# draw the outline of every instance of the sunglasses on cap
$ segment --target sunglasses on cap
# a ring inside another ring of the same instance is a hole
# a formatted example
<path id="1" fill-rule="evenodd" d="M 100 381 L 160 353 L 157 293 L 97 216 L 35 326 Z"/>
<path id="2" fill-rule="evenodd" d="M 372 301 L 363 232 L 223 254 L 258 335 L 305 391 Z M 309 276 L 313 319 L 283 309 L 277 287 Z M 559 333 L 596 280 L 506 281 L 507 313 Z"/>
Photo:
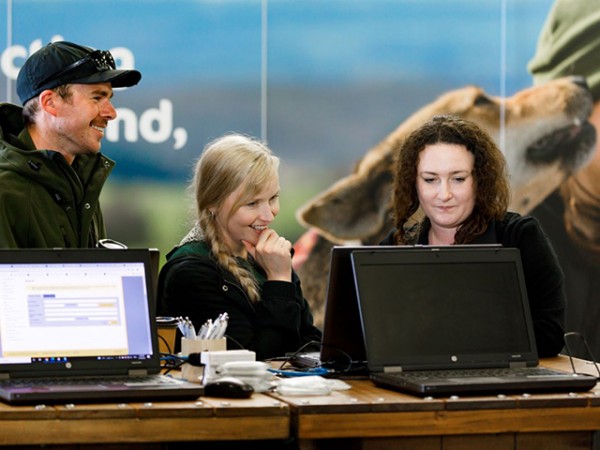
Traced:
<path id="1" fill-rule="evenodd" d="M 38 88 L 55 79 L 61 78 L 68 74 L 80 71 L 82 77 L 90 74 L 89 69 L 96 69 L 91 73 L 117 69 L 113 56 L 109 51 L 103 50 L 94 50 L 84 57 L 74 62 L 57 73 L 53 74 L 37 84 Z M 83 70 L 88 67 L 88 70 Z"/>

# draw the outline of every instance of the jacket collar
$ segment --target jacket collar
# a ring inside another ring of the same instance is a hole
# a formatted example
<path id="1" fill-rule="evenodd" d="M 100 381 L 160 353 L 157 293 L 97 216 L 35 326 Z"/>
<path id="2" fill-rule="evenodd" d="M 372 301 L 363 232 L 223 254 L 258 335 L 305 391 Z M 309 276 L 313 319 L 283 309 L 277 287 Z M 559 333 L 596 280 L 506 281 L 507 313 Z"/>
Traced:
<path id="1" fill-rule="evenodd" d="M 471 244 L 494 244 L 498 243 L 496 231 L 496 223 L 493 219 L 488 225 L 486 231 L 482 235 L 477 237 Z M 421 228 L 417 241 L 419 245 L 429 245 L 428 236 L 430 227 L 429 222 L 425 222 L 428 224 Z"/>

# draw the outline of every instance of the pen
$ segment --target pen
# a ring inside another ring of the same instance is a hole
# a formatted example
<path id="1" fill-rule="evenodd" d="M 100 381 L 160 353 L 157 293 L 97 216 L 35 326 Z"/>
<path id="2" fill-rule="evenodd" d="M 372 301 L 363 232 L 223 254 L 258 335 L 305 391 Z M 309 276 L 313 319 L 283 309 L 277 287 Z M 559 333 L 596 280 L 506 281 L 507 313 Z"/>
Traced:
<path id="1" fill-rule="evenodd" d="M 188 337 L 188 333 L 186 321 L 181 317 L 177 317 L 176 319 L 178 328 L 183 336 L 187 338 Z"/>
<path id="2" fill-rule="evenodd" d="M 178 325 L 184 336 L 191 339 L 204 340 L 221 339 L 225 334 L 228 323 L 228 313 L 221 313 L 215 320 L 209 319 L 201 326 L 196 334 L 194 327 L 189 318 L 184 319 L 180 318 L 177 319 Z"/>
<path id="3" fill-rule="evenodd" d="M 213 323 L 213 325 L 207 335 L 206 339 L 215 339 L 216 334 L 218 333 L 221 326 L 222 318 L 221 314 Z"/>
<path id="4" fill-rule="evenodd" d="M 207 332 L 208 327 L 206 323 L 202 325 L 197 334 L 197 339 L 203 339 Z"/>
<path id="5" fill-rule="evenodd" d="M 196 334 L 194 326 L 189 317 L 186 317 L 187 333 L 186 337 L 189 339 L 194 339 L 196 338 Z"/>
<path id="6" fill-rule="evenodd" d="M 214 339 L 220 339 L 224 337 L 227 328 L 228 322 L 228 315 L 227 313 L 223 313 L 220 317 L 219 326 L 218 330 L 216 331 L 214 335 Z"/>
<path id="7" fill-rule="evenodd" d="M 210 334 L 213 327 L 213 324 L 212 319 L 208 319 L 206 323 L 203 325 L 204 331 L 200 336 L 200 339 L 208 339 L 208 337 Z"/>

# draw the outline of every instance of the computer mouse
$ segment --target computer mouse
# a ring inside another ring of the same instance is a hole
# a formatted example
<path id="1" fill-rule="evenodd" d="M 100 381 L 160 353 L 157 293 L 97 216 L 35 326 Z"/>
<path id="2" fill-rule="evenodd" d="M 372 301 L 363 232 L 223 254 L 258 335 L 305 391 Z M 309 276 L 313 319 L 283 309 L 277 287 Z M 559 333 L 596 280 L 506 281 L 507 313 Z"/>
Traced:
<path id="1" fill-rule="evenodd" d="M 249 398 L 254 391 L 254 388 L 249 384 L 235 377 L 223 377 L 207 383 L 204 387 L 204 395 L 210 397 L 233 398 Z"/>

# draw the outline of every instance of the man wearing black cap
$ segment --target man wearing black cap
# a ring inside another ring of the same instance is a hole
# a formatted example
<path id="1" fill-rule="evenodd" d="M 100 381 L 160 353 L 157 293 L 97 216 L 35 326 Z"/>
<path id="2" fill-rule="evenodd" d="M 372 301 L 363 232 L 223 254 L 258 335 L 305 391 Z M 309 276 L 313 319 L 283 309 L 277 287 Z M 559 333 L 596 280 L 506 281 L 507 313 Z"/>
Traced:
<path id="1" fill-rule="evenodd" d="M 48 44 L 30 56 L 21 68 L 17 80 L 17 91 L 24 108 L 9 104 L 0 104 L 0 248 L 94 247 L 106 234 L 99 204 L 99 198 L 102 187 L 115 163 L 99 152 L 108 122 L 116 118 L 116 111 L 111 102 L 114 87 L 133 87 L 142 77 L 137 70 L 117 70 L 111 52 L 98 50 L 63 41 Z"/>

